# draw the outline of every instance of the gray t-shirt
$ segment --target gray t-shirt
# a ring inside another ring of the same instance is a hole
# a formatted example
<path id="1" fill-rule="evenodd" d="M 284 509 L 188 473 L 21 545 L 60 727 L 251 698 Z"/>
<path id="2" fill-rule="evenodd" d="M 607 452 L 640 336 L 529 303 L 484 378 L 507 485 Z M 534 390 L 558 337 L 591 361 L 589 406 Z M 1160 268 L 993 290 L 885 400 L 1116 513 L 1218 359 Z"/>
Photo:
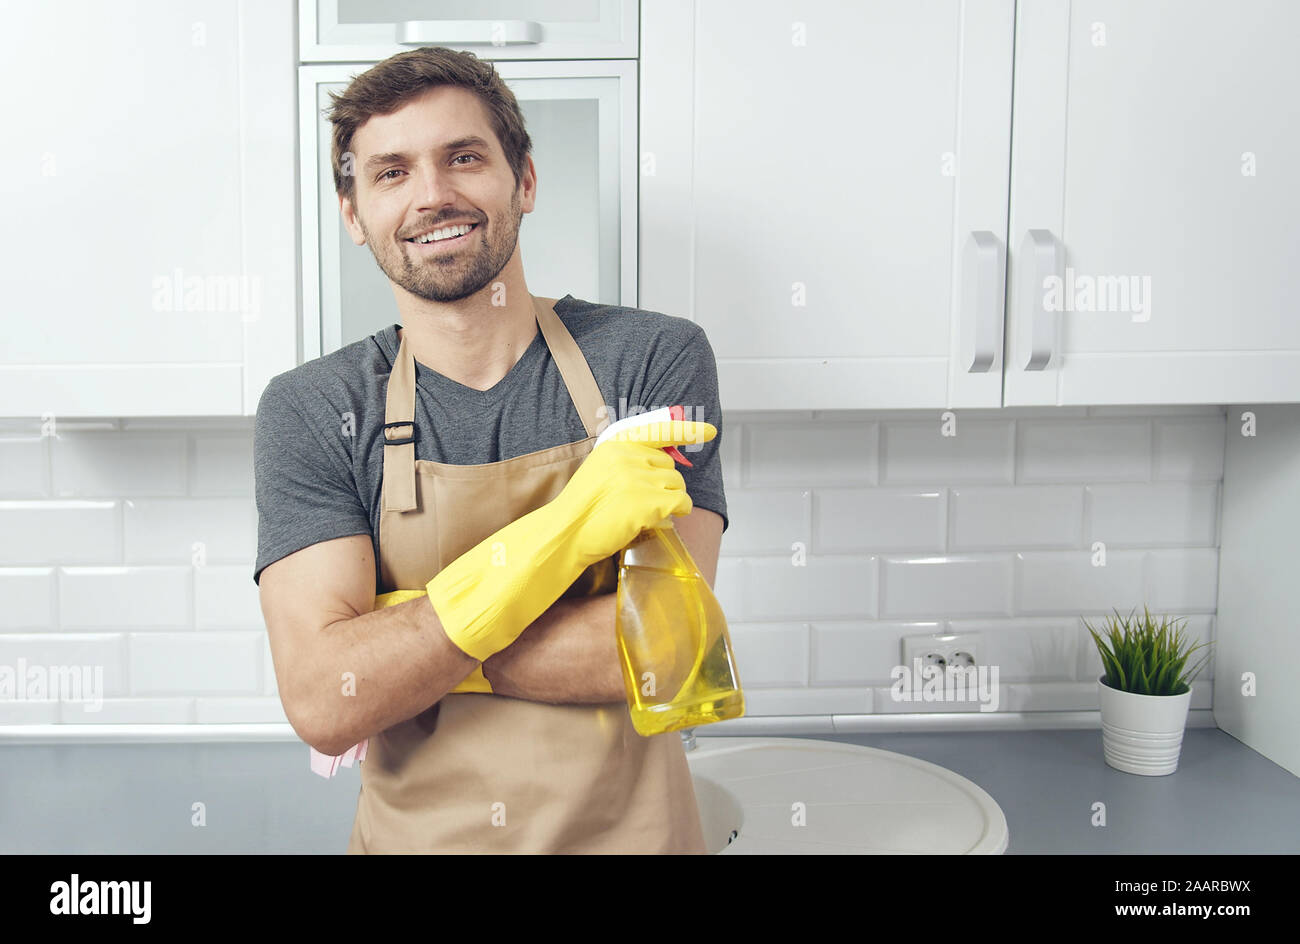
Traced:
<path id="1" fill-rule="evenodd" d="M 254 429 L 255 496 L 258 513 L 258 550 L 253 577 L 256 584 L 264 567 L 298 550 L 323 541 L 359 534 L 372 535 L 379 591 L 379 531 L 384 418 L 387 384 L 398 349 L 397 323 L 369 337 L 273 377 L 260 398 Z M 608 421 L 676 404 L 686 406 L 685 419 L 714 424 L 719 434 L 707 443 L 679 447 L 693 467 L 676 463 L 694 507 L 715 511 L 728 523 L 719 451 L 723 432 L 715 359 L 703 328 L 690 320 L 641 309 L 592 303 L 566 295 L 554 307 L 582 352 L 605 399 Z M 495 462 L 588 437 L 541 332 L 500 382 L 485 392 L 462 385 L 416 362 L 415 458 L 459 465 Z"/>

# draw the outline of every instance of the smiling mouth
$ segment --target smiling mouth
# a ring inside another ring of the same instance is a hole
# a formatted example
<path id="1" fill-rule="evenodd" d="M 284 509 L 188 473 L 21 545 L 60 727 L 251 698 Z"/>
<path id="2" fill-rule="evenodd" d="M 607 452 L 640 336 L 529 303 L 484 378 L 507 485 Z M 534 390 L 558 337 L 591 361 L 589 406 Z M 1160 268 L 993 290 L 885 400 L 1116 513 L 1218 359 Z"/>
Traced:
<path id="1" fill-rule="evenodd" d="M 421 242 L 414 238 L 407 238 L 404 241 L 421 249 L 428 250 L 438 248 L 449 247 L 463 243 L 469 236 L 475 232 L 480 224 L 474 223 L 467 232 L 459 236 L 452 237 L 426 242 Z"/>

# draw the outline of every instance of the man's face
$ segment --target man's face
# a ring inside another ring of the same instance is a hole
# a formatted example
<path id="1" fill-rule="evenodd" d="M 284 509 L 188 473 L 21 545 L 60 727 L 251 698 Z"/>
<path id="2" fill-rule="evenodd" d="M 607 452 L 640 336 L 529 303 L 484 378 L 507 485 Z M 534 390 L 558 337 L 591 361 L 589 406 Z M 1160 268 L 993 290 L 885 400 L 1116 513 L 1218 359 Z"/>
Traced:
<path id="1" fill-rule="evenodd" d="M 478 98 L 467 90 L 447 86 L 435 88 L 391 114 L 371 117 L 353 136 L 356 205 L 341 197 L 342 215 L 356 245 L 368 244 L 380 268 L 392 282 L 419 298 L 450 303 L 471 295 L 493 282 L 515 253 L 522 214 L 534 210 L 535 178 L 531 161 L 519 188 Z M 463 237 L 421 245 L 407 239 L 460 222 L 475 223 L 475 228 Z M 483 141 L 448 146 L 469 137 Z"/>

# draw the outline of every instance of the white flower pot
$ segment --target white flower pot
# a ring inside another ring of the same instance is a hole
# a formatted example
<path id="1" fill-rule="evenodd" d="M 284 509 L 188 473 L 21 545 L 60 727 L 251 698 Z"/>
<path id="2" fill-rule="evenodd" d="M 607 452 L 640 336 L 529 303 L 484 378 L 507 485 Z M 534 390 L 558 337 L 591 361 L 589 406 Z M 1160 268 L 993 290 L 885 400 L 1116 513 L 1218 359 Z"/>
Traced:
<path id="1" fill-rule="evenodd" d="M 1154 696 L 1121 691 L 1105 685 L 1104 674 L 1098 678 L 1105 762 L 1116 769 L 1134 774 L 1156 776 L 1171 774 L 1177 769 L 1192 689 L 1180 695 Z"/>

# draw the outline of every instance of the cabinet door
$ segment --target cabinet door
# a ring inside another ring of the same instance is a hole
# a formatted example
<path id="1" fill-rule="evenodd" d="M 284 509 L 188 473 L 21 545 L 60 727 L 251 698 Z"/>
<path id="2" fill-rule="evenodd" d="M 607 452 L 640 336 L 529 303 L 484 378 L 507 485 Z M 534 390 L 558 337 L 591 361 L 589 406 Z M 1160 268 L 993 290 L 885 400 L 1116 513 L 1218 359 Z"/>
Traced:
<path id="1" fill-rule="evenodd" d="M 523 59 L 544 60 L 637 57 L 637 0 L 300 0 L 301 61 L 305 62 L 376 62 L 418 46 L 434 45 L 473 52 L 481 58 L 496 60 Z"/>
<path id="2" fill-rule="evenodd" d="M 1293 120 L 1300 65 L 1293 43 L 1300 30 L 1300 5 L 1289 2 L 1121 2 L 1115 0 L 1038 0 L 1018 6 L 1006 382 L 1006 405 L 1159 404 L 1300 401 L 1300 323 L 1294 305 L 1300 294 L 1300 193 L 1295 174 L 1300 162 L 1300 124 Z"/>
<path id="3" fill-rule="evenodd" d="M 636 304 L 636 62 L 614 60 L 587 62 L 501 63 L 496 68 L 518 99 L 533 145 L 532 154 L 538 177 L 538 204 L 520 225 L 519 244 L 531 293 L 558 298 L 567 295 L 613 305 Z M 331 125 L 325 116 L 331 91 L 340 93 L 353 75 L 367 67 L 307 66 L 300 68 L 302 163 L 304 356 L 309 359 L 326 354 L 399 321 L 391 283 L 375 263 L 369 246 L 356 246 L 344 226 L 330 166 Z"/>
<path id="4" fill-rule="evenodd" d="M 729 410 L 1000 406 L 1004 258 L 1009 161 L 1014 4 L 1012 0 L 899 2 L 657 0 L 642 7 L 641 307 L 694 319 L 705 328 L 717 359 L 723 403 Z"/>
<path id="5" fill-rule="evenodd" d="M 267 378 L 294 365 L 296 328 L 293 238 L 293 3 L 141 0 L 127 16 L 120 4 L 67 0 L 59 3 L 6 3 L 0 14 L 0 58 L 12 83 L 23 75 L 29 88 L 11 96 L 7 122 L 14 131 L 0 152 L 8 224 L 0 232 L 5 340 L 0 352 L 0 412 L 6 416 L 133 416 L 251 413 Z"/>

